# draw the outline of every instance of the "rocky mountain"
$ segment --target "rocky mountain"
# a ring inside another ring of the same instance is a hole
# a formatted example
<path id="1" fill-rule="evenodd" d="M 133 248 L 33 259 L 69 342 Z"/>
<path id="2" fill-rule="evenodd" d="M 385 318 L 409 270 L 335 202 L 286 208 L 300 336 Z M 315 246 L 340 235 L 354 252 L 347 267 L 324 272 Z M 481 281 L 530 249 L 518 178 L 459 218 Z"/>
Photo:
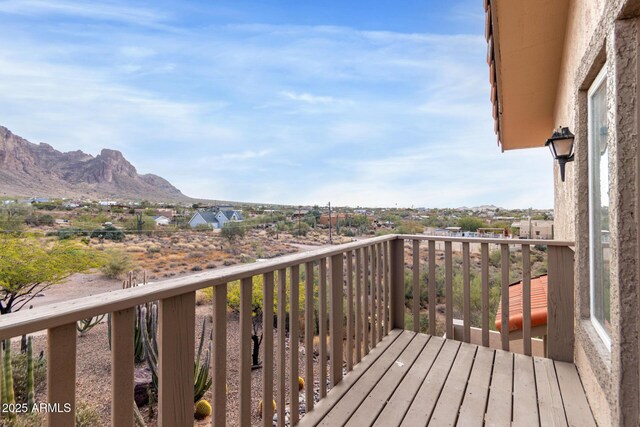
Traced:
<path id="1" fill-rule="evenodd" d="M 94 157 L 79 150 L 63 153 L 44 143 L 34 144 L 14 134 L 5 127 L 0 126 L 0 196 L 28 196 L 112 198 L 120 200 L 125 199 L 133 200 L 178 201 L 189 199 L 166 180 L 154 174 L 138 174 L 136 168 L 117 150 L 103 149 L 100 154 Z"/>

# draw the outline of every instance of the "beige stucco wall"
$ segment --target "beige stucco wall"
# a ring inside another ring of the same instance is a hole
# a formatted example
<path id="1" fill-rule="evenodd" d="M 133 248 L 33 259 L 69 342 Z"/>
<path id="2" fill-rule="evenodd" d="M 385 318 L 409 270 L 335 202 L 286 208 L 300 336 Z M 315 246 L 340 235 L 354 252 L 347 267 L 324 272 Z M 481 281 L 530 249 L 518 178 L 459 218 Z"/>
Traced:
<path id="1" fill-rule="evenodd" d="M 563 59 L 559 80 L 554 118 L 556 127 L 561 126 L 569 126 L 573 132 L 576 114 L 574 98 L 576 85 L 576 72 L 579 67 L 603 13 L 606 0 L 572 0 L 570 5 L 564 44 Z M 575 240 L 574 218 L 575 217 L 574 190 L 573 185 L 555 185 L 555 238 L 562 240 Z M 570 163 L 566 167 L 566 182 L 571 183 L 574 179 L 574 164 Z M 559 173 L 557 163 L 555 174 Z"/>
<path id="2" fill-rule="evenodd" d="M 640 1 L 573 0 L 570 7 L 565 38 L 563 60 L 556 99 L 555 114 L 555 126 L 568 126 L 576 135 L 576 161 L 567 165 L 566 182 L 560 182 L 557 164 L 555 168 L 555 239 L 575 241 L 576 260 L 575 264 L 576 304 L 575 332 L 576 336 L 575 361 L 596 419 L 600 425 L 638 425 L 640 395 L 639 391 L 638 318 L 638 227 L 635 213 L 638 201 L 636 154 L 637 140 L 636 99 L 637 89 L 638 21 L 636 17 L 640 16 Z M 603 65 L 607 67 L 607 83 L 609 115 L 610 210 L 611 238 L 611 311 L 612 347 L 610 353 L 595 332 L 589 319 L 588 176 L 586 91 Z"/>

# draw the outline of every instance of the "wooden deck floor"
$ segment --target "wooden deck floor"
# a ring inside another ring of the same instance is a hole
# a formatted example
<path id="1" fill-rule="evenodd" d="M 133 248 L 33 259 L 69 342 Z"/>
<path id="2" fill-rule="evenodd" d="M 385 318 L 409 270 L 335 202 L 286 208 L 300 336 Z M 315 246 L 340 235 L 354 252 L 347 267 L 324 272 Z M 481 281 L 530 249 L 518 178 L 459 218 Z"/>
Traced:
<path id="1" fill-rule="evenodd" d="M 300 426 L 445 426 L 449 425 L 476 426 L 488 425 L 495 426 L 550 426 L 596 426 L 578 374 L 573 364 L 526 356 L 408 331 L 394 330 L 387 336 L 309 413 L 300 422 Z"/>

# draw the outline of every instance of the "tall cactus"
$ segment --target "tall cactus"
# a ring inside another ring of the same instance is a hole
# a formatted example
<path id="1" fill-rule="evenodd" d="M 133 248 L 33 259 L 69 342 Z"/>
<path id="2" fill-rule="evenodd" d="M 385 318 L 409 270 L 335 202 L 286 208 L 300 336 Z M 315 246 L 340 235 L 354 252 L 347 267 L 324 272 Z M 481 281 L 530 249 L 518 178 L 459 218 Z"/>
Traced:
<path id="1" fill-rule="evenodd" d="M 158 367 L 159 353 L 156 336 L 157 326 L 157 305 L 153 304 L 149 310 L 143 306 L 140 311 L 141 322 L 147 318 L 147 312 L 150 320 L 151 328 L 147 329 L 143 329 L 143 344 L 145 351 L 145 357 L 151 373 L 154 394 L 158 392 Z M 201 361 L 204 345 L 206 338 L 206 318 L 203 319 L 202 328 L 198 350 L 194 364 L 194 403 L 201 399 L 211 386 L 212 382 L 212 378 L 209 371 L 210 364 L 212 337 L 209 333 L 209 344 L 202 363 Z"/>
<path id="2" fill-rule="evenodd" d="M 27 352 L 27 407 L 28 405 L 27 411 L 30 412 L 35 405 L 35 396 L 34 373 L 33 355 L 32 342 L 32 337 L 28 337 Z"/>
<path id="3" fill-rule="evenodd" d="M 11 339 L 4 340 L 3 367 L 2 366 L 3 381 L 3 393 L 2 400 L 4 405 L 11 405 L 15 404 L 15 396 L 14 391 L 11 352 Z M 9 419 L 15 418 L 15 413 L 11 411 L 3 412 Z"/>

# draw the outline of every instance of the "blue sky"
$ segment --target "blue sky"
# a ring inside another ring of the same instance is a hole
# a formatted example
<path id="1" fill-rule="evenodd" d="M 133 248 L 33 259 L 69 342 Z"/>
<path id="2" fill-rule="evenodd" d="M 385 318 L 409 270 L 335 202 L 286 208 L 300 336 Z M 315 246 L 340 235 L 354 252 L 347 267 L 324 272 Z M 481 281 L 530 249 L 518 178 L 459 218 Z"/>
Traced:
<path id="1" fill-rule="evenodd" d="M 215 199 L 295 204 L 325 204 L 378 207 L 389 206 L 458 207 L 492 203 L 507 207 L 553 207 L 552 159 L 545 148 L 501 153 L 493 134 L 482 1 L 284 1 L 110 1 L 0 0 L 0 123 L 33 142 L 46 142 L 63 151 L 80 149 L 95 155 L 104 147 L 119 149 L 141 172 L 162 175 L 189 196 Z"/>

